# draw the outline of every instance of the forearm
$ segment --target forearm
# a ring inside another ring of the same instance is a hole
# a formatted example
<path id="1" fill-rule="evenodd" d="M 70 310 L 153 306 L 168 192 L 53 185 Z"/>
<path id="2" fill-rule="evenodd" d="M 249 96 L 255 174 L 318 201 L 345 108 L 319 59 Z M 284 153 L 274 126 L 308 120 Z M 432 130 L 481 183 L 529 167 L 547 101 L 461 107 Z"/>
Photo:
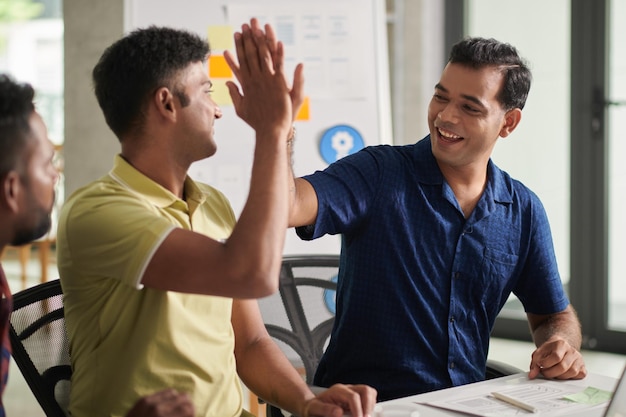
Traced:
<path id="1" fill-rule="evenodd" d="M 558 313 L 539 319 L 535 316 L 529 314 L 529 322 L 534 343 L 538 347 L 542 345 L 551 338 L 556 337 L 562 338 L 566 341 L 574 348 L 579 350 L 582 343 L 582 337 L 581 326 L 575 311 L 571 305 L 562 312 Z"/>
<path id="2" fill-rule="evenodd" d="M 248 346 L 245 352 L 238 352 L 237 357 L 238 374 L 246 386 L 260 398 L 267 402 L 275 405 L 295 415 L 300 415 L 306 401 L 315 397 L 300 375 L 276 345 L 268 338 Z"/>
<path id="3" fill-rule="evenodd" d="M 287 147 L 286 142 L 288 133 L 282 133 L 281 138 L 276 140 L 278 144 L 257 143 L 254 158 L 248 198 L 246 202 L 233 232 L 225 245 L 225 258 L 233 261 L 228 263 L 236 269 L 242 268 L 241 274 L 253 274 L 255 270 L 269 278 L 277 284 L 278 274 L 282 257 L 288 214 L 288 184 L 285 179 L 289 173 L 286 168 L 287 162 Z"/>
<path id="4" fill-rule="evenodd" d="M 580 351 L 582 339 L 580 324 L 573 308 L 569 306 L 562 312 L 549 315 L 538 315 L 528 314 L 529 321 L 534 341 L 537 347 L 531 356 L 531 362 L 528 376 L 531 380 L 541 374 L 546 378 L 563 379 L 577 379 L 584 378 L 587 373 L 583 357 Z"/>

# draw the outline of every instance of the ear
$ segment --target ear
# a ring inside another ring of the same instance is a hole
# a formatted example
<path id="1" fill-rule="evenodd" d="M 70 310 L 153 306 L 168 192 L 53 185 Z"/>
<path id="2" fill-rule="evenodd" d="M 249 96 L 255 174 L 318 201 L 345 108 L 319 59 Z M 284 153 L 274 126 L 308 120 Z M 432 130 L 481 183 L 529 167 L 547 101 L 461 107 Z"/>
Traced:
<path id="1" fill-rule="evenodd" d="M 172 121 L 176 121 L 176 107 L 174 104 L 174 96 L 171 92 L 167 87 L 161 87 L 154 93 L 153 100 L 155 106 L 160 116 Z"/>
<path id="2" fill-rule="evenodd" d="M 22 184 L 18 174 L 16 171 L 10 171 L 4 178 L 1 185 L 0 204 L 4 205 L 10 212 L 17 213 L 19 210 L 19 196 L 22 189 Z"/>
<path id="3" fill-rule="evenodd" d="M 514 109 L 507 111 L 504 117 L 504 124 L 501 129 L 499 135 L 500 137 L 504 138 L 513 132 L 521 120 L 522 115 L 522 111 L 518 108 L 514 108 Z"/>

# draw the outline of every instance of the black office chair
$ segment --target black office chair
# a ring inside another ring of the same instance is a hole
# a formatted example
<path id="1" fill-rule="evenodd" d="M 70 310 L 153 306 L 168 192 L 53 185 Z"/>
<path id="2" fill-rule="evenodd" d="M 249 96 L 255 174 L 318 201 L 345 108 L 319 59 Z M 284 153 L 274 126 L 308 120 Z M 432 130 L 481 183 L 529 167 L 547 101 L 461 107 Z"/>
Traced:
<path id="1" fill-rule="evenodd" d="M 339 265 L 339 255 L 310 255 L 308 256 L 287 256 L 283 259 L 279 284 L 279 292 L 269 297 L 259 300 L 262 315 L 268 331 L 292 363 L 301 373 L 307 384 L 312 385 L 314 373 L 328 341 L 333 324 L 335 311 L 335 295 Z M 521 372 L 521 370 L 505 363 L 488 360 L 485 379 L 490 379 Z M 267 417 L 284 417 L 283 412 L 275 406 L 267 404 Z"/>
<path id="2" fill-rule="evenodd" d="M 287 256 L 283 259 L 280 277 L 278 293 L 258 301 L 267 330 L 291 362 L 300 372 L 304 380 L 311 386 L 315 371 L 329 338 L 335 315 L 335 296 L 339 257 L 332 255 L 316 255 L 312 256 Z M 282 411 L 268 403 L 267 417 L 283 417 Z"/>
<path id="3" fill-rule="evenodd" d="M 11 325 L 9 331 L 13 357 L 35 397 L 48 417 L 67 417 L 67 407 L 69 403 L 71 368 L 69 353 L 69 342 L 65 328 L 62 290 L 59 280 L 56 279 L 22 291 L 14 295 L 13 300 L 14 305 L 10 321 Z"/>

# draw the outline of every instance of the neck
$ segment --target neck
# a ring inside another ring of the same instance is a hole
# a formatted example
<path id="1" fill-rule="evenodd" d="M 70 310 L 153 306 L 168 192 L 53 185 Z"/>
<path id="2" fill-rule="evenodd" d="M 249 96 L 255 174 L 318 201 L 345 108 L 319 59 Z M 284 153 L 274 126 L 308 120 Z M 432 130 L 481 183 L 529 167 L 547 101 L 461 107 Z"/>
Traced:
<path id="1" fill-rule="evenodd" d="M 441 169 L 444 176 L 453 191 L 456 198 L 463 212 L 466 219 L 470 216 L 472 212 L 483 193 L 487 183 L 487 170 L 485 165 L 480 169 L 474 169 L 470 168 L 456 169 L 455 168 Z"/>
<path id="2" fill-rule="evenodd" d="M 122 145 L 121 156 L 136 169 L 146 176 L 171 192 L 178 197 L 182 199 L 184 190 L 184 183 L 190 164 L 186 163 L 181 164 L 174 156 L 174 153 L 163 150 L 155 146 L 134 147 Z"/>

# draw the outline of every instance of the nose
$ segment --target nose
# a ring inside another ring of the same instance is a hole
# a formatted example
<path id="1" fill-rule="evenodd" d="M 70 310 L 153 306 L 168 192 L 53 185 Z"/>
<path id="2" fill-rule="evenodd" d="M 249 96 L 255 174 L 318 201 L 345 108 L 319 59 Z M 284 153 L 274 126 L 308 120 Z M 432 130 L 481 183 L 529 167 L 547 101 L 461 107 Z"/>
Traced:
<path id="1" fill-rule="evenodd" d="M 220 107 L 218 106 L 216 106 L 215 111 L 215 117 L 216 119 L 220 119 L 223 115 L 223 114 Z"/>
<path id="2" fill-rule="evenodd" d="M 437 117 L 441 120 L 439 121 L 448 122 L 454 122 L 457 118 L 457 113 L 453 105 L 449 104 L 446 104 L 446 105 L 442 107 L 438 113 Z"/>

